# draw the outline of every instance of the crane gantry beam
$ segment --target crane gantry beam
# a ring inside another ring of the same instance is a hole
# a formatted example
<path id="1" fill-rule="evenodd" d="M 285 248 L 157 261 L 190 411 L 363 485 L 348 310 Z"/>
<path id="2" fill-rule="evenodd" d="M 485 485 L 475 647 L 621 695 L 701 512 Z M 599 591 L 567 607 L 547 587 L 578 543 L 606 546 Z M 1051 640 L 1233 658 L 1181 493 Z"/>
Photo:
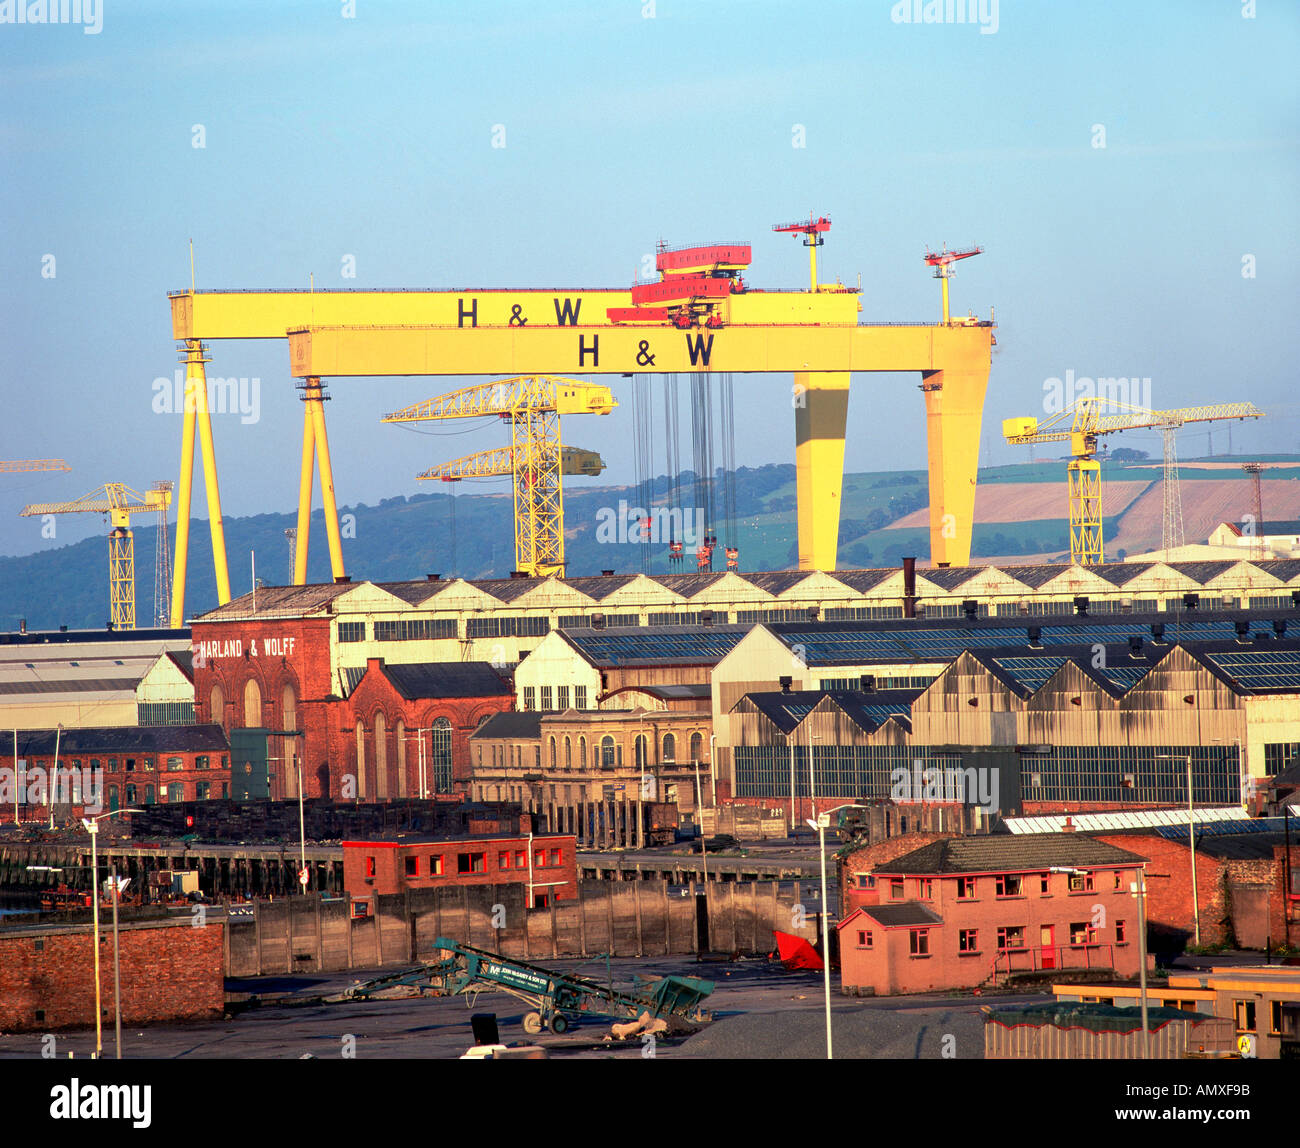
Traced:
<path id="1" fill-rule="evenodd" d="M 183 615 L 195 419 L 202 441 L 220 603 L 230 599 L 209 417 L 205 402 L 203 340 L 283 338 L 289 330 L 294 375 L 317 387 L 325 375 L 519 375 L 566 371 L 622 374 L 793 371 L 800 570 L 835 570 L 850 372 L 921 372 L 926 416 L 929 473 L 931 561 L 961 566 L 969 562 L 981 419 L 993 344 L 993 322 L 964 317 L 945 324 L 858 326 L 859 292 L 839 284 L 817 284 L 814 272 L 809 290 L 767 291 L 737 288 L 712 304 L 709 329 L 620 323 L 616 317 L 636 310 L 630 289 L 508 289 L 429 291 L 180 291 L 169 295 L 174 338 L 185 345 L 188 381 L 197 401 L 183 431 L 173 621 Z M 323 480 L 329 454 L 315 429 L 311 440 L 304 433 L 304 459 L 320 453 Z M 331 488 L 326 503 L 326 528 L 338 532 Z M 323 429 L 323 414 L 317 401 L 312 426 Z M 298 555 L 305 555 L 305 532 L 299 531 Z M 302 483 L 299 522 L 304 516 Z"/>
<path id="2" fill-rule="evenodd" d="M 1084 566 L 1104 562 L 1103 522 L 1101 504 L 1100 464 L 1095 458 L 1098 436 L 1125 430 L 1157 428 L 1163 432 L 1164 474 L 1163 478 L 1164 512 L 1163 547 L 1166 551 L 1181 545 L 1181 501 L 1178 489 L 1174 435 L 1177 428 L 1187 423 L 1263 417 L 1263 413 L 1251 402 L 1222 403 L 1155 411 L 1107 398 L 1084 398 L 1041 422 L 1033 416 L 1003 420 L 1003 436 L 1009 444 L 1023 445 L 1070 441 L 1071 460 L 1067 467 L 1071 555 L 1071 562 Z M 1116 414 L 1101 415 L 1103 408 L 1116 408 Z"/>
<path id="3" fill-rule="evenodd" d="M 108 483 L 75 500 L 64 502 L 28 504 L 19 514 L 25 517 L 77 513 L 99 513 L 108 515 L 112 526 L 109 536 L 110 621 L 115 630 L 136 629 L 135 578 L 133 536 L 130 526 L 130 515 L 145 512 L 154 513 L 165 512 L 171 500 L 170 484 L 158 484 L 143 496 L 123 483 Z"/>
<path id="4" fill-rule="evenodd" d="M 541 375 L 519 377 L 470 386 L 384 416 L 382 421 L 400 423 L 496 415 L 511 421 L 512 442 L 505 459 L 484 460 L 504 465 L 496 472 L 512 475 L 516 561 L 518 572 L 538 578 L 565 571 L 562 468 L 563 450 L 560 438 L 560 416 L 566 414 L 609 414 L 617 404 L 609 387 L 567 378 Z"/>

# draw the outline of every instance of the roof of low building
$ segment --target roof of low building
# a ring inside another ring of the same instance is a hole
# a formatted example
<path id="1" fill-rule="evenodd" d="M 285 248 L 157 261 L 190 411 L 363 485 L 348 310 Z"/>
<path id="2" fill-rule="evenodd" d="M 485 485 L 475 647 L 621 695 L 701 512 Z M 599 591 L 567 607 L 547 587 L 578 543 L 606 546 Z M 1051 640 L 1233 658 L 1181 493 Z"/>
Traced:
<path id="1" fill-rule="evenodd" d="M 494 738 L 539 739 L 543 714 L 538 711 L 523 711 L 511 710 L 493 714 L 478 727 L 469 737 L 474 738 Z"/>
<path id="2" fill-rule="evenodd" d="M 68 728 L 61 730 L 18 730 L 18 757 L 52 756 L 57 748 L 61 764 L 69 755 L 88 754 L 194 752 L 228 752 L 229 743 L 221 725 L 171 725 Z"/>
<path id="3" fill-rule="evenodd" d="M 429 663 L 383 664 L 382 671 L 402 697 L 408 700 L 441 698 L 496 697 L 510 695 L 513 691 L 510 683 L 488 662 L 435 662 Z"/>
<path id="4" fill-rule="evenodd" d="M 874 873 L 882 874 L 917 875 L 1007 873 L 1043 871 L 1055 866 L 1077 866 L 1098 867 L 1140 864 L 1144 860 L 1135 854 L 1079 833 L 1023 835 L 1002 834 L 948 838 L 928 844 L 876 867 Z"/>
<path id="5" fill-rule="evenodd" d="M 862 913 L 886 928 L 943 924 L 942 918 L 927 906 L 916 901 L 910 901 L 899 904 L 887 905 L 868 905 L 860 907 Z"/>

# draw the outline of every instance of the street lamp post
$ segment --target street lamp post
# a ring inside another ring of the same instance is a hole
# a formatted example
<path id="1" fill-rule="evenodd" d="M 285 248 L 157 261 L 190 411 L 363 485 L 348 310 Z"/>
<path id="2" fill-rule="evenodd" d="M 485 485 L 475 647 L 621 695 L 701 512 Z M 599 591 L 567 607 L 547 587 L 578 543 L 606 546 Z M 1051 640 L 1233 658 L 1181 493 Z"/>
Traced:
<path id="1" fill-rule="evenodd" d="M 1192 758 L 1190 754 L 1183 755 L 1161 754 L 1156 758 L 1176 760 L 1185 759 L 1187 774 L 1189 844 L 1191 869 L 1191 877 L 1194 917 L 1194 931 L 1195 943 L 1198 948 L 1201 943 L 1200 919 L 1195 841 L 1195 825 L 1192 778 Z"/>
<path id="2" fill-rule="evenodd" d="M 829 909 L 825 849 L 825 830 L 829 826 L 831 815 L 843 809 L 852 808 L 864 809 L 868 807 L 853 803 L 847 803 L 828 810 L 806 823 L 818 832 L 821 879 L 821 903 L 824 985 L 825 1024 L 827 1059 L 833 1059 L 830 984 Z"/>
<path id="3" fill-rule="evenodd" d="M 716 793 L 717 780 L 716 782 L 715 753 L 716 734 L 710 734 L 709 742 L 710 748 L 710 755 L 709 764 L 711 783 L 711 803 L 715 809 L 717 808 Z"/>
<path id="4" fill-rule="evenodd" d="M 129 812 L 140 812 L 137 808 L 110 811 L 82 819 L 82 823 L 90 835 L 92 851 L 92 908 L 95 994 L 96 1059 L 100 1059 L 102 1054 L 101 980 L 100 974 L 98 892 L 97 839 L 99 820 Z M 115 938 L 115 983 L 117 983 L 117 967 L 118 961 Z M 114 925 L 116 939 L 116 908 L 115 904 Z"/>
<path id="5" fill-rule="evenodd" d="M 1143 1059 L 1150 1059 L 1150 1032 L 1148 1010 L 1147 985 L 1146 916 L 1144 866 L 1139 866 L 1137 873 L 1137 881 L 1131 885 L 1131 891 L 1135 892 L 1137 898 L 1139 915 L 1140 999 L 1143 1040 Z"/>
<path id="6" fill-rule="evenodd" d="M 795 804 L 796 798 L 796 782 L 795 747 L 788 733 L 786 739 L 789 752 L 790 780 L 790 837 L 794 838 L 796 822 Z"/>

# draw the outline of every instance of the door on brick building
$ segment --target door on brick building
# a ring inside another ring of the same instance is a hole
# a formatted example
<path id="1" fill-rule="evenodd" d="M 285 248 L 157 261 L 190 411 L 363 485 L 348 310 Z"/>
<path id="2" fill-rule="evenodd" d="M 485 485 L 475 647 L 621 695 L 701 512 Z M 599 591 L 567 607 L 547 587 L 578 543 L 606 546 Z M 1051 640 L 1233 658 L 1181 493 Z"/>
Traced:
<path id="1" fill-rule="evenodd" d="M 230 731 L 231 765 L 231 797 L 236 800 L 267 800 L 270 796 L 270 782 L 268 752 L 268 736 L 270 732 L 267 728 L 235 728 Z"/>
<path id="2" fill-rule="evenodd" d="M 1041 967 L 1045 969 L 1055 969 L 1057 965 L 1054 938 L 1055 927 L 1051 925 L 1041 925 L 1040 933 Z"/>

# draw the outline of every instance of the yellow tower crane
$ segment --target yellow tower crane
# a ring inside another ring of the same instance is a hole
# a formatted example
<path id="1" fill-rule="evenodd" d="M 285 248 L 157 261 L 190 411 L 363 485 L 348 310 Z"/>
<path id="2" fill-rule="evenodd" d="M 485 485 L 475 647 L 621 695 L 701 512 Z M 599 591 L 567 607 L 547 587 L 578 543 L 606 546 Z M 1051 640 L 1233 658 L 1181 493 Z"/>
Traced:
<path id="1" fill-rule="evenodd" d="M 1217 404 L 1155 411 L 1109 399 L 1084 398 L 1042 422 L 1031 416 L 1003 420 L 1003 434 L 1008 443 L 1025 445 L 1050 442 L 1071 442 L 1068 471 L 1071 562 L 1082 566 L 1104 562 L 1103 524 L 1101 501 L 1100 464 L 1095 458 L 1098 436 L 1129 429 L 1158 428 L 1164 433 L 1165 528 L 1163 541 L 1166 549 L 1181 544 L 1181 503 L 1177 495 L 1177 472 L 1173 433 L 1185 423 L 1262 417 L 1264 413 L 1249 402 Z M 1119 413 L 1102 415 L 1102 408 L 1116 408 Z"/>
<path id="2" fill-rule="evenodd" d="M 464 388 L 384 416 L 382 422 L 413 422 L 493 415 L 511 421 L 512 443 L 500 473 L 513 474 L 515 546 L 518 571 L 529 576 L 543 577 L 565 571 L 560 419 L 561 414 L 609 414 L 617 404 L 609 387 L 563 377 L 534 374 Z"/>
<path id="3" fill-rule="evenodd" d="M 0 460 L 0 473 L 23 473 L 45 471 L 68 471 L 72 469 L 61 459 L 41 459 L 37 460 Z"/>
<path id="4" fill-rule="evenodd" d="M 20 513 L 21 517 L 72 513 L 99 513 L 109 515 L 112 527 L 109 536 L 110 619 L 113 630 L 136 629 L 135 580 L 133 535 L 130 526 L 130 515 L 143 512 L 164 513 L 172 498 L 170 484 L 161 484 L 143 496 L 121 483 L 109 483 L 72 502 L 36 504 L 27 505 Z"/>
<path id="5" fill-rule="evenodd" d="M 516 472 L 514 446 L 481 451 L 437 465 L 417 475 L 418 480 L 439 480 L 445 482 L 455 482 L 463 479 L 486 478 L 509 476 Z M 560 473 L 567 476 L 598 476 L 606 468 L 603 459 L 598 452 L 570 446 L 562 446 Z"/>

